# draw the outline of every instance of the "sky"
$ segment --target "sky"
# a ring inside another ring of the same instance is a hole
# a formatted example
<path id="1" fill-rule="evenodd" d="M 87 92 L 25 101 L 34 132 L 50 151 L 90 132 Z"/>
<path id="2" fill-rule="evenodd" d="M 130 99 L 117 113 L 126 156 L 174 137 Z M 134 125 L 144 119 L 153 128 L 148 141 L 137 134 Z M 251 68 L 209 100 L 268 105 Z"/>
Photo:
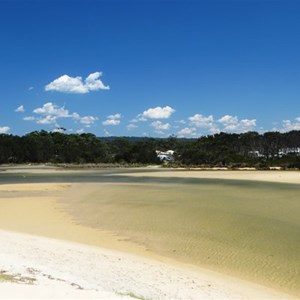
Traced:
<path id="1" fill-rule="evenodd" d="M 68 133 L 92 133 L 98 136 L 135 136 L 166 137 L 173 135 L 180 137 L 196 137 L 223 132 L 234 133 L 300 130 L 300 1 L 292 0 L 150 0 L 0 0 L 0 133 L 12 134 L 21 136 L 36 130 L 61 131 Z"/>

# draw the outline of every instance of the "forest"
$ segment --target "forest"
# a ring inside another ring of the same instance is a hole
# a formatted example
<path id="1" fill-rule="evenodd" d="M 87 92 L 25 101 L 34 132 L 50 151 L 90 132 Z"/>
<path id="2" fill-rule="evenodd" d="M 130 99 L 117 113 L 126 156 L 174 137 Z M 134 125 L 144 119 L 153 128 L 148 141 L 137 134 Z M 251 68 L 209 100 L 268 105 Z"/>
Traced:
<path id="1" fill-rule="evenodd" d="M 91 133 L 75 134 L 68 134 L 57 132 L 49 132 L 42 130 L 32 132 L 22 136 L 7 134 L 0 134 L 0 164 L 42 163 L 63 164 L 107 164 L 130 165 L 164 164 L 157 156 L 156 150 L 164 151 L 174 149 L 174 161 L 168 164 L 175 167 L 179 166 L 192 167 L 226 167 L 230 168 L 253 167 L 260 169 L 265 169 L 275 166 L 279 166 L 285 169 L 300 169 L 300 131 L 292 131 L 284 133 L 276 132 L 268 132 L 261 134 L 255 132 L 237 133 L 221 133 L 200 137 L 196 139 L 179 138 L 172 136 L 164 138 L 104 137 L 100 138 Z"/>

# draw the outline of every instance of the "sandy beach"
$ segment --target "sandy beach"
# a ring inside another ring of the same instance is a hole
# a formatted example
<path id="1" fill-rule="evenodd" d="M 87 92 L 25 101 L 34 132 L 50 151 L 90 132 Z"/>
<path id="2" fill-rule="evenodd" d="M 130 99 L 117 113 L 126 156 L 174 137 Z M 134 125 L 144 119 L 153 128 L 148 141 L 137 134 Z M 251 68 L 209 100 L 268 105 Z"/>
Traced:
<path id="1" fill-rule="evenodd" d="M 178 263 L 147 253 L 146 249 L 111 233 L 79 223 L 65 208 L 64 203 L 58 200 L 62 195 L 79 184 L 54 183 L 0 184 L 0 272 L 0 291 L 1 299 L 32 299 L 72 299 L 76 298 L 87 299 L 296 299 L 286 294 L 250 282 L 209 270 Z M 146 172 L 125 174 L 131 176 L 214 178 L 272 181 L 299 184 L 300 176 L 298 172 L 211 171 Z M 60 172 L 55 169 L 50 172 Z"/>

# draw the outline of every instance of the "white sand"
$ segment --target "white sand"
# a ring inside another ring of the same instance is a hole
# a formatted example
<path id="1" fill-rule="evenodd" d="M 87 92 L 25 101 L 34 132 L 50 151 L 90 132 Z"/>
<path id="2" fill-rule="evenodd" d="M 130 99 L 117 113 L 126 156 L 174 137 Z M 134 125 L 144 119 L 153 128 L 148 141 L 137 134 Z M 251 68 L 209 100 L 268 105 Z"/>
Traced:
<path id="1" fill-rule="evenodd" d="M 0 271 L 6 271 L 6 274 L 15 275 L 24 280 L 28 277 L 35 280 L 33 284 L 0 282 L 0 299 L 7 299 L 106 299 L 250 299 L 293 299 L 286 295 L 280 294 L 263 287 L 203 270 L 203 272 L 190 270 L 148 259 L 100 248 L 46 238 L 0 230 Z"/>

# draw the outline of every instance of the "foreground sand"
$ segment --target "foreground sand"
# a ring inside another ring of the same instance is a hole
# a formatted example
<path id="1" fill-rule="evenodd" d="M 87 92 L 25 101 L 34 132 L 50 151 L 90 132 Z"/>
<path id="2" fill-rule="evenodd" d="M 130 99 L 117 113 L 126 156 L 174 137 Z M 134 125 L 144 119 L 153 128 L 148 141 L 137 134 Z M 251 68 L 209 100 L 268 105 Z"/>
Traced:
<path id="1" fill-rule="evenodd" d="M 0 299 L 13 298 L 45 298 L 124 299 L 136 298 L 141 299 L 290 299 L 288 295 L 280 294 L 264 287 L 201 269 L 193 270 L 187 266 L 172 265 L 149 259 L 96 247 L 51 239 L 56 238 L 94 245 L 106 245 L 112 248 L 143 255 L 142 251 L 131 251 L 130 243 L 122 242 L 114 243 L 112 237 L 108 234 L 75 223 L 57 203 L 57 197 L 69 184 L 58 183 L 18 184 L 0 185 L 0 220 L 0 227 L 9 231 L 0 231 L 0 271 L 5 271 L 5 274 L 14 275 L 19 283 L 0 282 Z M 215 178 L 267 180 L 294 183 L 300 183 L 299 172 L 276 172 L 264 173 L 248 171 L 238 172 L 225 171 L 209 172 L 165 171 L 152 173 L 147 172 L 135 174 L 139 176 L 168 176 Z M 30 235 L 10 232 L 10 230 L 34 234 Z"/>
<path id="2" fill-rule="evenodd" d="M 229 299 L 292 299 L 286 295 L 276 293 L 263 287 L 212 273 L 208 271 L 196 272 L 144 258 L 100 248 L 29 235 L 10 232 L 0 230 L 0 270 L 14 277 L 19 283 L 0 282 L 0 291 L 1 299 L 17 298 L 22 299 L 28 298 L 45 299 L 53 298 L 66 299 L 82 298 L 87 299 Z"/>

